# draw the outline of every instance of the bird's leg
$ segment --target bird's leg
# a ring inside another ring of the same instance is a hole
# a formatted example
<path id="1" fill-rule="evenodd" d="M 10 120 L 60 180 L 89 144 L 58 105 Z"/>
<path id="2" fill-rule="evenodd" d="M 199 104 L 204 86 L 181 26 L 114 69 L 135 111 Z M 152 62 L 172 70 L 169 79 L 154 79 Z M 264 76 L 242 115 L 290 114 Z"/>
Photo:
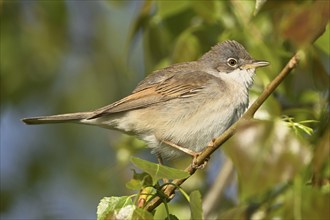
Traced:
<path id="1" fill-rule="evenodd" d="M 163 160 L 160 153 L 157 153 L 157 159 L 159 164 L 162 165 L 163 165 Z M 163 178 L 163 181 L 165 184 L 170 182 L 169 181 L 167 178 Z"/>
<path id="2" fill-rule="evenodd" d="M 163 160 L 160 153 L 157 153 L 157 160 L 159 164 L 163 165 Z"/>
<path id="3" fill-rule="evenodd" d="M 174 143 L 164 140 L 162 142 L 183 152 L 193 157 L 193 162 L 192 164 L 193 168 L 199 169 L 203 169 L 206 165 L 207 164 L 207 160 L 205 160 L 205 162 L 201 165 L 196 165 L 197 158 L 200 154 L 200 152 L 196 152 L 191 150 L 187 148 L 182 147 Z"/>
<path id="4" fill-rule="evenodd" d="M 174 143 L 164 140 L 162 142 L 172 147 L 185 153 L 193 157 L 197 157 L 199 154 L 200 153 L 191 150 L 187 148 L 182 147 Z"/>

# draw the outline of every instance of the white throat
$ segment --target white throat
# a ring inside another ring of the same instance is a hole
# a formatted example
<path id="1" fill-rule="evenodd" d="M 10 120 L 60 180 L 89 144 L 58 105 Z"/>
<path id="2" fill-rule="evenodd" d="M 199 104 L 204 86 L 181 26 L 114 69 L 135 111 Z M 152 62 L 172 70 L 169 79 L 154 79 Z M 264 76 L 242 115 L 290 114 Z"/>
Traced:
<path id="1" fill-rule="evenodd" d="M 253 78 L 255 74 L 255 69 L 235 69 L 235 70 L 229 73 L 225 73 L 225 78 L 229 78 L 233 80 L 238 83 L 242 84 L 246 89 L 249 89 L 252 85 L 254 80 Z"/>

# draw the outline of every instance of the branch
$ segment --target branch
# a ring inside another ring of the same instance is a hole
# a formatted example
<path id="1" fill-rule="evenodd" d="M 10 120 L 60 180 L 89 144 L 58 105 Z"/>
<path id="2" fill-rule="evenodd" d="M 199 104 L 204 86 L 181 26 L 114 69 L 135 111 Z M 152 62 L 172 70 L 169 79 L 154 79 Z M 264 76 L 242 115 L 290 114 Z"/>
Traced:
<path id="1" fill-rule="evenodd" d="M 262 93 L 248 109 L 242 116 L 239 120 L 230 127 L 220 136 L 213 140 L 213 145 L 206 147 L 196 159 L 195 166 L 189 165 L 185 170 L 192 175 L 197 171 L 196 167 L 202 165 L 210 157 L 213 152 L 222 146 L 236 131 L 238 127 L 241 123 L 252 119 L 255 113 L 265 101 L 272 93 L 284 79 L 297 65 L 300 59 L 298 53 L 296 53 L 272 82 L 268 85 L 267 85 Z M 173 184 L 168 185 L 164 190 L 164 194 L 170 199 L 172 199 L 176 186 L 179 186 L 186 181 L 190 177 L 182 179 L 176 179 L 172 181 Z M 156 197 L 148 202 L 145 208 L 146 210 L 151 211 L 153 210 L 162 203 L 161 197 Z"/>

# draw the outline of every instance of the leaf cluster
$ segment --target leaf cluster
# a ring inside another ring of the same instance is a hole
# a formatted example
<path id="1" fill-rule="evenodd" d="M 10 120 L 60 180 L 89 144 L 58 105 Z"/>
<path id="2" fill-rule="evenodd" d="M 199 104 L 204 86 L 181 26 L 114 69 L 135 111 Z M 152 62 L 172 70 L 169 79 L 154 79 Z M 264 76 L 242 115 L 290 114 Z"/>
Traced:
<path id="1" fill-rule="evenodd" d="M 167 204 L 169 200 L 163 192 L 162 190 L 170 183 L 167 181 L 175 179 L 186 178 L 190 176 L 189 173 L 181 170 L 154 163 L 134 157 L 130 158 L 134 165 L 144 172 L 138 173 L 134 170 L 133 178 L 126 184 L 126 187 L 133 190 L 139 190 L 139 194 L 135 195 L 118 197 L 105 197 L 100 202 L 97 209 L 97 219 L 101 220 L 110 219 L 154 219 L 153 214 L 144 209 L 143 209 L 149 201 L 156 196 L 158 196 L 162 199 L 166 212 L 166 219 L 171 219 L 173 220 L 178 219 L 175 215 L 171 214 Z M 191 215 L 191 219 L 202 219 L 202 203 L 200 191 L 194 191 L 189 195 L 181 188 L 178 187 L 190 205 Z M 134 202 L 131 197 L 135 197 Z M 163 181 L 162 185 L 159 184 Z"/>

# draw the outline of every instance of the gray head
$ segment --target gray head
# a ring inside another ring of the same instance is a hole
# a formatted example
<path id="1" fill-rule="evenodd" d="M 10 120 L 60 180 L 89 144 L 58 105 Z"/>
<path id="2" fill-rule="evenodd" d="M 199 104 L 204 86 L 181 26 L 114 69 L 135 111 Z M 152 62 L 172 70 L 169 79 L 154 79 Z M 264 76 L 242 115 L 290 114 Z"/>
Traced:
<path id="1" fill-rule="evenodd" d="M 227 40 L 212 47 L 210 51 L 209 51 L 200 58 L 199 61 L 213 68 L 218 70 L 220 72 L 230 73 L 236 69 L 254 69 L 258 67 L 265 66 L 269 64 L 267 61 L 260 61 L 254 60 L 241 44 L 233 40 Z"/>

